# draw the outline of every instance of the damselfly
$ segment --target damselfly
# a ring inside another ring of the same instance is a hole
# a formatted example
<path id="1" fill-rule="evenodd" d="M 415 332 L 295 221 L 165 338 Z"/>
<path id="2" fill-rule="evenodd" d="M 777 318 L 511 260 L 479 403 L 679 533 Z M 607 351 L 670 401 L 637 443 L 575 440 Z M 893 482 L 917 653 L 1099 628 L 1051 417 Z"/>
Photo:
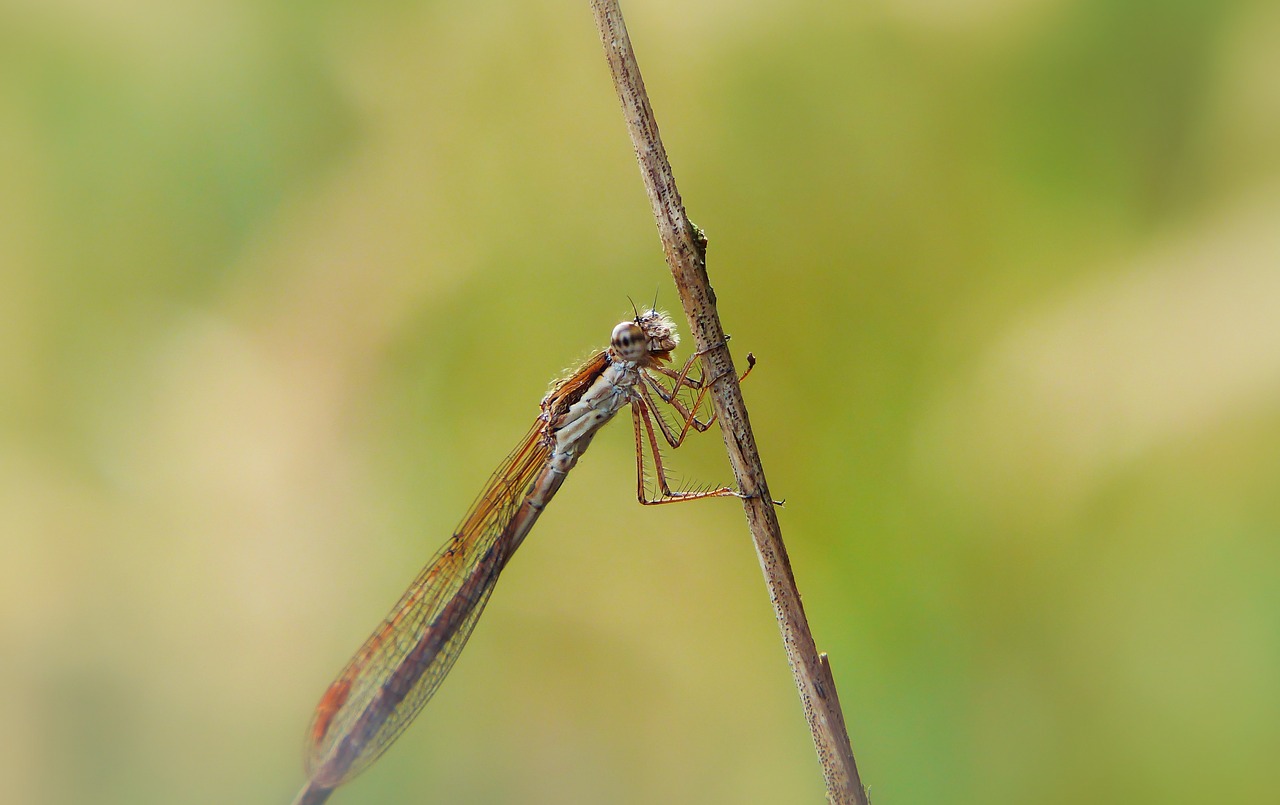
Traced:
<path id="1" fill-rule="evenodd" d="M 294 805 L 315 805 L 325 802 L 334 789 L 371 764 L 404 730 L 436 690 L 461 651 L 492 592 L 499 575 L 600 428 L 627 405 L 631 406 L 637 453 L 637 498 L 644 505 L 741 494 L 727 487 L 695 491 L 673 491 L 669 485 L 655 431 L 673 448 L 679 447 L 691 430 L 706 431 L 716 417 L 702 421 L 695 416 L 713 383 L 688 376 L 700 353 L 693 355 L 678 373 L 667 365 L 679 341 L 673 322 L 664 314 L 651 309 L 615 326 L 608 349 L 598 352 L 573 374 L 556 382 L 541 404 L 541 413 L 535 425 L 493 475 L 452 536 L 424 568 L 381 625 L 362 646 L 322 697 L 307 733 L 305 763 L 309 780 Z M 657 407 L 659 401 L 672 407 L 683 419 L 678 427 L 667 421 Z M 646 452 L 652 456 L 656 483 L 652 497 L 646 487 Z M 679 395 L 687 389 L 694 401 L 686 404 Z M 755 363 L 749 354 L 746 377 Z"/>

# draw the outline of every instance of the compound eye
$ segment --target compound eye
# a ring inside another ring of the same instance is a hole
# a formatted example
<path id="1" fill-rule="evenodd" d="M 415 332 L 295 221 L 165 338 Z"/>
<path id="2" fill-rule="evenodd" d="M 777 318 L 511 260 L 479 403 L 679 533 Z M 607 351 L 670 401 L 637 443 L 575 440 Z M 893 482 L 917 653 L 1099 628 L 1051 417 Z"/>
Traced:
<path id="1" fill-rule="evenodd" d="M 633 360 L 645 351 L 646 346 L 644 333 L 641 327 L 633 321 L 619 323 L 614 329 L 611 338 L 611 346 L 623 357 L 629 360 Z"/>

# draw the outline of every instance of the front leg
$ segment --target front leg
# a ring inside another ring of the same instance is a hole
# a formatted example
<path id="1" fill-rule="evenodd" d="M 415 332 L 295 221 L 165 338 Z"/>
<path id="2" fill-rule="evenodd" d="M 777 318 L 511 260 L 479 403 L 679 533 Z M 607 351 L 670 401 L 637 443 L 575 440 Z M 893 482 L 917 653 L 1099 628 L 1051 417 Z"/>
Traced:
<path id="1" fill-rule="evenodd" d="M 661 372 L 670 376 L 677 376 L 677 381 L 670 392 L 649 374 L 643 375 L 646 385 L 641 386 L 641 390 L 653 405 L 650 388 L 666 403 L 672 407 L 684 418 L 679 435 L 675 436 L 663 418 L 658 416 L 659 426 L 669 444 L 674 448 L 678 448 L 683 442 L 691 427 L 703 433 L 715 422 L 716 416 L 714 412 L 708 420 L 704 422 L 696 418 L 696 414 L 709 390 L 716 381 L 704 384 L 699 380 L 687 378 L 689 363 L 679 375 L 664 367 L 655 367 Z M 678 399 L 677 394 L 682 384 L 700 390 L 692 406 L 688 408 Z M 748 368 L 739 378 L 740 383 L 746 379 L 754 368 L 756 361 L 753 353 L 747 353 Z"/>

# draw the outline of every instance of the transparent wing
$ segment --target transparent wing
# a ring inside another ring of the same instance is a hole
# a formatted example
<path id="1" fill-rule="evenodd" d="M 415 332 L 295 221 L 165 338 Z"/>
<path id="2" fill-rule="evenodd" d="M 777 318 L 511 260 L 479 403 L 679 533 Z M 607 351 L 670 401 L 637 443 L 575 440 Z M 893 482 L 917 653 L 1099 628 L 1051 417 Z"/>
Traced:
<path id="1" fill-rule="evenodd" d="M 307 773 L 314 783 L 333 788 L 358 773 L 385 751 L 429 700 L 457 658 L 472 631 L 512 550 L 503 535 L 549 455 L 540 421 L 495 472 L 452 537 L 427 564 L 378 629 L 370 637 L 328 689 L 317 708 L 307 735 L 305 759 Z"/>

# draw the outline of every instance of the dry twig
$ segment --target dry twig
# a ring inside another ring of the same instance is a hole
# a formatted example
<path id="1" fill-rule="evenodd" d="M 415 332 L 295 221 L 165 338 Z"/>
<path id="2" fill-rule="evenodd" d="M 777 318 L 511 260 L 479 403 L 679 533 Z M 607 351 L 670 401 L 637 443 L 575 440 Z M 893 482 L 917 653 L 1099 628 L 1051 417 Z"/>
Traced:
<path id="1" fill-rule="evenodd" d="M 824 774 L 829 802 L 867 805 L 826 655 L 818 653 L 801 603 L 729 350 L 719 347 L 703 355 L 704 377 L 720 379 L 712 388 L 711 400 L 720 422 L 730 461 L 740 489 L 749 497 L 744 502 L 746 516 L 774 607 L 789 661 Z M 687 218 L 660 136 L 617 0 L 592 0 L 592 7 L 671 271 L 699 351 L 723 345 L 725 337 L 705 268 L 706 238 Z"/>

